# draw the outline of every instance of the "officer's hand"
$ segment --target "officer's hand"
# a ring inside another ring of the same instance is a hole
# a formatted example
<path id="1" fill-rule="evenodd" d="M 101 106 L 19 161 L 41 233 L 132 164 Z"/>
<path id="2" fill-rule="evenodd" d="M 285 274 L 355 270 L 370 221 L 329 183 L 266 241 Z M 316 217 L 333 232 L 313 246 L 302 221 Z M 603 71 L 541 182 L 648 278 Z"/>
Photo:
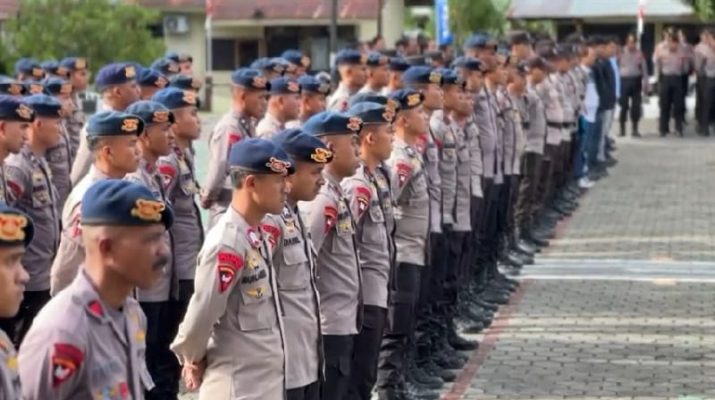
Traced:
<path id="1" fill-rule="evenodd" d="M 207 196 L 203 195 L 200 198 L 200 204 L 203 209 L 209 209 L 211 206 L 213 202 L 214 201 L 210 200 Z"/>
<path id="2" fill-rule="evenodd" d="M 206 363 L 205 359 L 195 363 L 185 363 L 182 369 L 182 377 L 184 381 L 186 387 L 189 391 L 193 391 L 198 389 L 202 382 L 203 377 L 206 367 Z"/>

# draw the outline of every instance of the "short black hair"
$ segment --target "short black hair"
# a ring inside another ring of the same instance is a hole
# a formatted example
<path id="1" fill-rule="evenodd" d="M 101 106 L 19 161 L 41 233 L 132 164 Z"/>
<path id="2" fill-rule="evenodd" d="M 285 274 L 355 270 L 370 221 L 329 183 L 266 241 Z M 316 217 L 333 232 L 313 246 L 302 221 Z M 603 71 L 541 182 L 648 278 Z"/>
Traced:
<path id="1" fill-rule="evenodd" d="M 507 41 L 510 45 L 529 44 L 531 43 L 531 38 L 528 32 L 520 30 L 514 30 L 516 31 L 511 31 L 507 33 L 506 38 Z"/>

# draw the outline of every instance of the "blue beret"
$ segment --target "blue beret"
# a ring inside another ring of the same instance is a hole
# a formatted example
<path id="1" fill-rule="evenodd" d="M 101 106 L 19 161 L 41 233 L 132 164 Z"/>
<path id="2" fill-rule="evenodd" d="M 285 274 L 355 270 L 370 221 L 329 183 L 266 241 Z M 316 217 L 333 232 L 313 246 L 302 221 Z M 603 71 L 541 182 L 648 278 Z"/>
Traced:
<path id="1" fill-rule="evenodd" d="M 32 122 L 35 117 L 35 113 L 27 104 L 23 99 L 8 95 L 0 95 L 0 120 L 7 121 Z"/>
<path id="2" fill-rule="evenodd" d="M 492 45 L 498 44 L 493 40 L 486 34 L 482 33 L 478 33 L 470 36 L 464 44 L 464 48 L 469 48 L 473 49 L 478 48 L 483 48 Z"/>
<path id="3" fill-rule="evenodd" d="M 0 202 L 0 246 L 12 246 L 23 245 L 27 248 L 34 236 L 34 224 L 32 219 L 29 215 L 18 209 L 11 207 L 4 203 Z"/>
<path id="4" fill-rule="evenodd" d="M 84 70 L 88 68 L 88 63 L 86 59 L 79 57 L 67 57 L 60 61 L 60 65 L 70 71 Z"/>
<path id="5" fill-rule="evenodd" d="M 86 130 L 88 137 L 110 136 L 133 135 L 139 135 L 143 132 L 145 123 L 140 117 L 128 113 L 113 111 L 102 111 L 91 116 L 88 121 Z"/>
<path id="6" fill-rule="evenodd" d="M 367 60 L 367 55 L 362 54 L 360 51 L 351 49 L 344 49 L 339 51 L 336 57 L 335 61 L 336 65 L 362 65 L 366 64 Z"/>
<path id="7" fill-rule="evenodd" d="M 367 93 L 363 92 L 364 93 L 358 93 L 350 98 L 348 102 L 348 106 L 352 107 L 357 104 L 365 102 L 377 103 L 383 105 L 387 105 L 388 97 L 378 94 L 371 93 Z"/>
<path id="8" fill-rule="evenodd" d="M 68 95 L 72 93 L 73 88 L 71 83 L 64 79 L 57 77 L 50 77 L 43 82 L 44 86 L 44 90 L 47 94 L 55 96 L 59 95 L 64 94 Z"/>
<path id="9" fill-rule="evenodd" d="M 302 128 L 304 133 L 316 136 L 354 134 L 358 134 L 362 128 L 363 123 L 361 119 L 344 113 L 329 111 L 324 111 L 312 116 L 304 123 Z"/>
<path id="10" fill-rule="evenodd" d="M 302 129 L 288 129 L 279 132 L 273 136 L 271 140 L 279 146 L 294 160 L 322 164 L 329 163 L 333 157 L 333 153 L 321 140 L 314 136 L 302 132 Z"/>
<path id="11" fill-rule="evenodd" d="M 268 59 L 270 58 L 266 57 L 260 57 L 255 60 L 249 65 L 249 68 L 262 70 Z"/>
<path id="12" fill-rule="evenodd" d="M 169 109 L 162 104 L 155 101 L 142 100 L 133 103 L 126 109 L 126 113 L 138 116 L 145 122 L 146 126 L 154 124 L 165 123 L 165 122 L 172 123 L 174 122 L 174 116 Z"/>
<path id="13" fill-rule="evenodd" d="M 137 66 L 133 63 L 123 62 L 125 63 L 114 63 L 103 66 L 98 72 L 95 82 L 100 90 L 113 85 L 120 85 L 135 80 L 137 73 Z"/>
<path id="14" fill-rule="evenodd" d="M 269 140 L 257 138 L 249 138 L 240 141 L 231 146 L 228 159 L 228 163 L 231 168 L 237 168 L 246 170 L 257 173 L 280 174 L 286 175 L 294 172 L 294 167 L 292 161 L 286 152 L 275 143 Z"/>
<path id="15" fill-rule="evenodd" d="M 391 59 L 390 57 L 389 68 L 392 72 L 393 71 L 403 72 L 410 68 L 410 64 L 402 57 L 392 57 Z"/>
<path id="16" fill-rule="evenodd" d="M 157 199 L 147 187 L 130 181 L 115 179 L 104 179 L 98 181 L 90 186 L 85 193 L 81 201 L 81 224 L 89 226 L 105 225 L 124 226 L 147 226 L 162 223 L 168 230 L 173 222 L 174 215 L 170 206 Z"/>
<path id="17" fill-rule="evenodd" d="M 329 83 L 323 82 L 315 77 L 306 74 L 300 77 L 297 81 L 300 86 L 302 91 L 327 95 L 330 93 L 331 87 Z"/>
<path id="18" fill-rule="evenodd" d="M 201 81 L 198 79 L 187 75 L 177 74 L 169 79 L 169 86 L 184 90 L 191 90 L 196 91 L 200 90 L 201 86 Z"/>
<path id="19" fill-rule="evenodd" d="M 25 91 L 25 95 L 39 94 L 44 92 L 44 85 L 43 81 L 31 80 L 25 80 L 21 82 L 24 87 Z"/>
<path id="20" fill-rule="evenodd" d="M 442 75 L 443 85 L 455 85 L 464 87 L 466 83 L 456 71 L 452 69 L 446 68 L 440 68 L 435 70 Z"/>
<path id="21" fill-rule="evenodd" d="M 44 94 L 35 94 L 25 98 L 25 101 L 28 106 L 34 110 L 37 117 L 54 118 L 61 118 L 62 104 L 54 97 Z"/>
<path id="22" fill-rule="evenodd" d="M 193 59 L 191 55 L 186 53 L 179 53 L 175 51 L 167 51 L 165 55 L 165 58 L 167 58 L 177 63 L 186 62 L 193 62 Z"/>
<path id="23" fill-rule="evenodd" d="M 270 90 L 270 84 L 265 76 L 258 69 L 244 68 L 240 68 L 233 72 L 231 76 L 232 83 L 237 86 L 240 86 L 247 89 L 262 90 Z"/>
<path id="24" fill-rule="evenodd" d="M 59 62 L 52 60 L 46 61 L 41 64 L 41 67 L 50 75 L 65 77 L 68 77 L 70 71 L 64 67 L 59 64 Z"/>
<path id="25" fill-rule="evenodd" d="M 279 77 L 270 81 L 270 93 L 275 95 L 284 94 L 299 94 L 301 91 L 301 86 L 295 79 L 287 77 Z"/>
<path id="26" fill-rule="evenodd" d="M 139 68 L 137 75 L 137 83 L 141 86 L 151 86 L 159 88 L 163 88 L 167 86 L 169 82 L 165 76 L 159 71 L 154 69 L 148 68 Z"/>
<path id="27" fill-rule="evenodd" d="M 297 67 L 291 63 L 287 60 L 281 57 L 275 57 L 266 61 L 266 64 L 264 70 L 267 71 L 271 70 L 282 74 L 285 73 L 294 73 Z"/>
<path id="28" fill-rule="evenodd" d="M 44 71 L 38 61 L 34 59 L 30 58 L 21 58 L 16 62 L 15 67 L 15 73 L 22 73 L 28 75 L 34 79 L 38 80 L 44 78 Z"/>
<path id="29" fill-rule="evenodd" d="M 452 64 L 452 68 L 463 68 L 472 71 L 483 71 L 483 66 L 480 60 L 476 58 L 464 56 L 462 57 L 456 58 Z"/>
<path id="30" fill-rule="evenodd" d="M 175 74 L 179 72 L 179 67 L 177 63 L 172 60 L 168 58 L 159 58 L 151 64 L 150 68 L 159 72 L 165 75 L 171 75 Z"/>
<path id="31" fill-rule="evenodd" d="M 394 122 L 397 110 L 397 102 L 394 100 L 390 100 L 389 104 L 383 105 L 377 103 L 365 102 L 360 103 L 353 106 L 347 111 L 349 115 L 360 118 L 363 122 L 364 125 L 371 124 L 389 124 Z"/>
<path id="32" fill-rule="evenodd" d="M 4 75 L 0 75 L 0 94 L 5 94 L 15 96 L 19 96 L 25 94 L 25 89 L 23 85 L 19 82 L 13 78 Z"/>
<path id="33" fill-rule="evenodd" d="M 404 85 L 436 84 L 442 84 L 442 78 L 441 74 L 430 67 L 424 66 L 413 66 L 404 72 L 402 78 Z"/>
<path id="34" fill-rule="evenodd" d="M 378 52 L 370 52 L 367 58 L 366 65 L 370 67 L 376 67 L 388 65 L 390 61 L 388 57 Z"/>
<path id="35" fill-rule="evenodd" d="M 151 99 L 152 101 L 160 103 L 170 110 L 186 107 L 197 107 L 198 103 L 197 94 L 193 91 L 180 89 L 171 87 L 160 90 L 153 95 Z"/>
<path id="36" fill-rule="evenodd" d="M 281 57 L 291 63 L 297 66 L 301 66 L 307 69 L 310 65 L 310 58 L 304 55 L 301 51 L 293 49 L 285 50 L 281 55 Z"/>
<path id="37" fill-rule="evenodd" d="M 401 89 L 394 92 L 389 95 L 389 98 L 398 102 L 399 104 L 399 111 L 407 110 L 415 108 L 422 104 L 424 100 L 424 95 L 420 92 L 413 89 L 408 88 L 406 89 Z"/>

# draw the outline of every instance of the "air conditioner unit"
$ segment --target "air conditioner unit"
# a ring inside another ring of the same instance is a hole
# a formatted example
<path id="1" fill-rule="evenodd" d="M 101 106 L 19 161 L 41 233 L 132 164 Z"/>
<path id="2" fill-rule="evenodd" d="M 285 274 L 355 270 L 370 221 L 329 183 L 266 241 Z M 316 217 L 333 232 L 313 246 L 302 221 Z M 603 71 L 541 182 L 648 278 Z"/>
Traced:
<path id="1" fill-rule="evenodd" d="M 186 15 L 168 15 L 164 17 L 163 22 L 164 32 L 172 34 L 185 34 L 189 32 L 190 28 L 188 19 Z"/>

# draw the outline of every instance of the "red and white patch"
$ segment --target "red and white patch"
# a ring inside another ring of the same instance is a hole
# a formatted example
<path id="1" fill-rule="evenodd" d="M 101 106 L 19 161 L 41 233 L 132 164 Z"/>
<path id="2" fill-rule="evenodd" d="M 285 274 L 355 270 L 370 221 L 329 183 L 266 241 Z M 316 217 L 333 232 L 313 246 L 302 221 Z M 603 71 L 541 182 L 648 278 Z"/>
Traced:
<path id="1" fill-rule="evenodd" d="M 336 208 L 331 206 L 326 206 L 324 210 L 325 222 L 325 232 L 327 233 L 328 232 L 336 225 L 338 212 Z"/>
<path id="2" fill-rule="evenodd" d="M 246 233 L 249 242 L 253 248 L 259 248 L 260 246 L 261 241 L 261 237 L 259 233 L 254 229 L 253 228 L 249 228 Z"/>
<path id="3" fill-rule="evenodd" d="M 158 171 L 162 178 L 162 183 L 166 189 L 170 184 L 176 177 L 178 172 L 174 166 L 170 164 L 165 164 L 163 163 L 158 165 Z"/>
<path id="4" fill-rule="evenodd" d="M 228 138 L 229 146 L 230 146 L 238 142 L 242 139 L 242 135 L 240 133 L 236 132 L 232 132 L 228 134 Z"/>
<path id="5" fill-rule="evenodd" d="M 363 186 L 356 187 L 355 193 L 358 209 L 358 216 L 362 215 L 368 208 L 372 195 L 371 191 L 367 188 Z"/>
<path id="6" fill-rule="evenodd" d="M 24 193 L 24 190 L 22 186 L 18 182 L 11 180 L 7 180 L 7 185 L 9 188 L 12 194 L 16 200 L 21 198 Z"/>
<path id="7" fill-rule="evenodd" d="M 269 243 L 274 248 L 278 242 L 281 235 L 281 230 L 277 227 L 273 225 L 269 224 L 262 224 L 261 228 L 264 232 L 268 234 L 267 238 Z"/>
<path id="8" fill-rule="evenodd" d="M 412 172 L 412 168 L 410 164 L 400 162 L 400 163 L 396 164 L 396 171 L 398 178 L 399 187 L 403 187 L 406 183 L 408 179 Z"/>
<path id="9" fill-rule="evenodd" d="M 244 263 L 243 258 L 239 255 L 235 253 L 226 251 L 220 251 L 217 256 L 217 267 L 219 282 L 219 293 L 224 293 L 234 280 L 237 272 L 243 267 Z"/>
<path id="10" fill-rule="evenodd" d="M 55 343 L 53 353 L 51 359 L 52 367 L 53 387 L 57 387 L 69 379 L 80 367 L 84 359 L 84 355 L 82 351 L 74 345 L 63 343 Z"/>
<path id="11" fill-rule="evenodd" d="M 426 149 L 428 144 L 428 141 L 427 134 L 422 134 L 424 135 L 419 136 L 415 145 L 416 148 L 419 153 L 423 153 Z"/>
<path id="12" fill-rule="evenodd" d="M 98 318 L 104 318 L 104 310 L 102 304 L 97 300 L 93 300 L 88 304 L 87 308 L 90 314 L 91 314 Z"/>

